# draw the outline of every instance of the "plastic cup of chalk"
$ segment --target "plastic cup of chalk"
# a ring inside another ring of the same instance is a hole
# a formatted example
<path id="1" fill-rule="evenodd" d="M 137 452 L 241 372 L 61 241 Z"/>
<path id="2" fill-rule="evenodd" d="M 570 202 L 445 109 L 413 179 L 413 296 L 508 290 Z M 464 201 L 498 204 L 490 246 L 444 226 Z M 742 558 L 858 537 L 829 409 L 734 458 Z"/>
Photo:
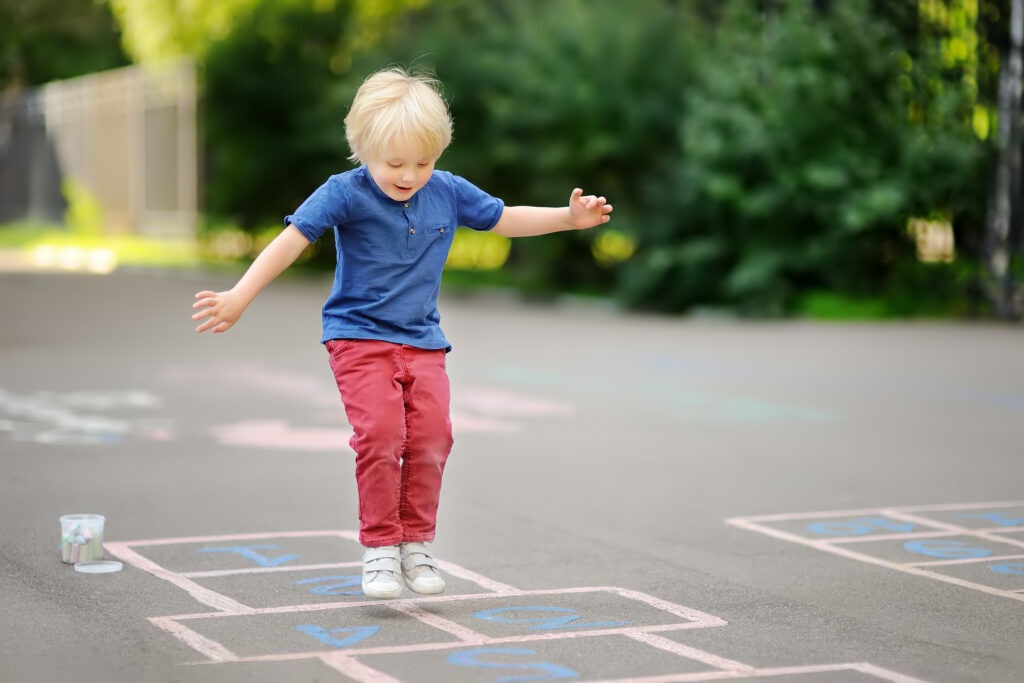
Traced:
<path id="1" fill-rule="evenodd" d="M 121 562 L 105 561 L 103 557 L 103 542 L 105 519 L 103 515 L 84 513 L 63 515 L 60 517 L 61 539 L 59 547 L 61 559 L 64 563 L 74 565 L 77 572 L 85 573 L 107 573 L 121 570 L 122 566 Z"/>

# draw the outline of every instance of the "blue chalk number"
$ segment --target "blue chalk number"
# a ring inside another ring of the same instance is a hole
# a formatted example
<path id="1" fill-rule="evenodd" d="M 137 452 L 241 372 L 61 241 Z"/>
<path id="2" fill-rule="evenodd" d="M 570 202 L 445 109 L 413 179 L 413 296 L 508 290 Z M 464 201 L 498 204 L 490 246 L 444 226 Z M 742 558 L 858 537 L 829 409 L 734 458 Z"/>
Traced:
<path id="1" fill-rule="evenodd" d="M 347 627 L 328 629 L 312 624 L 300 624 L 295 627 L 299 631 L 316 639 L 322 643 L 331 647 L 339 649 L 349 647 L 376 634 L 381 627 Z M 334 636 L 348 634 L 340 638 Z"/>
<path id="2" fill-rule="evenodd" d="M 897 522 L 881 516 L 874 516 L 824 522 L 817 522 L 806 525 L 806 529 L 816 534 L 826 536 L 859 536 L 871 534 L 879 530 L 906 533 L 912 532 L 915 528 L 914 524 Z"/>
<path id="3" fill-rule="evenodd" d="M 459 666 L 537 672 L 531 675 L 515 676 L 506 676 L 494 679 L 494 683 L 510 683 L 522 681 L 536 681 L 566 679 L 580 677 L 579 673 L 567 667 L 546 662 L 509 662 L 491 661 L 480 658 L 485 655 L 530 656 L 537 656 L 536 652 L 528 649 L 514 648 L 479 648 L 471 650 L 457 652 L 447 657 L 449 663 Z"/>
<path id="4" fill-rule="evenodd" d="M 266 545 L 258 545 L 236 546 L 202 548 L 198 552 L 209 553 L 221 552 L 226 553 L 235 553 L 255 563 L 261 567 L 275 567 L 294 560 L 299 559 L 300 555 L 294 554 L 284 555 L 273 558 L 267 557 L 255 550 L 277 549 L 279 546 L 275 544 L 268 544 Z"/>
<path id="5" fill-rule="evenodd" d="M 349 575 L 347 576 L 326 576 L 309 578 L 295 581 L 295 585 L 306 585 L 333 582 L 326 585 L 314 585 L 309 592 L 316 595 L 364 595 L 361 586 L 361 575 Z"/>
<path id="6" fill-rule="evenodd" d="M 592 628 L 607 628 L 627 625 L 629 622 L 594 622 L 576 623 L 580 616 L 575 610 L 561 607 L 549 606 L 526 606 L 522 607 L 505 607 L 481 611 L 474 614 L 476 618 L 492 622 L 510 624 L 534 624 L 530 629 L 541 630 Z M 553 617 L 549 616 L 530 618 L 501 616 L 507 613 L 526 613 L 535 612 L 562 615 Z"/>
<path id="7" fill-rule="evenodd" d="M 921 540 L 907 542 L 903 546 L 906 550 L 931 557 L 942 559 L 971 559 L 987 557 L 993 554 L 990 550 L 974 546 L 966 542 L 947 540 Z"/>

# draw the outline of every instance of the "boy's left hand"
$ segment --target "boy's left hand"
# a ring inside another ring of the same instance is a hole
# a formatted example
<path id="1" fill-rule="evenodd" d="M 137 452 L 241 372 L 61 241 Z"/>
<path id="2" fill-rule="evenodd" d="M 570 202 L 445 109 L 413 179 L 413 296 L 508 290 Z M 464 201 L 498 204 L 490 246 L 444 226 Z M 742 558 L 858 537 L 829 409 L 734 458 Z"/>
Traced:
<path id="1" fill-rule="evenodd" d="M 576 229 L 588 229 L 606 223 L 610 220 L 610 214 L 613 210 L 613 206 L 607 203 L 606 197 L 598 197 L 593 195 L 583 196 L 583 189 L 575 188 L 571 193 L 569 205 L 570 219 Z"/>

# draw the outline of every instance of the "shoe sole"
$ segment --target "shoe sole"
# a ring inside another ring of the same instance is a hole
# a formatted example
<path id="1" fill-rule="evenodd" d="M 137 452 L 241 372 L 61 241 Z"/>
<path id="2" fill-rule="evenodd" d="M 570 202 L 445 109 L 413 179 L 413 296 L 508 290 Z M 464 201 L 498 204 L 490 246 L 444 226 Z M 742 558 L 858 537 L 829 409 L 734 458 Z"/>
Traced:
<path id="1" fill-rule="evenodd" d="M 444 583 L 438 586 L 418 587 L 415 583 L 404 577 L 405 579 L 405 583 L 409 590 L 420 595 L 434 595 L 443 593 L 446 587 Z"/>
<path id="2" fill-rule="evenodd" d="M 394 599 L 400 597 L 403 588 L 400 586 L 396 589 L 388 591 L 382 591 L 376 590 L 365 585 L 362 585 L 362 590 L 367 597 L 374 599 Z"/>

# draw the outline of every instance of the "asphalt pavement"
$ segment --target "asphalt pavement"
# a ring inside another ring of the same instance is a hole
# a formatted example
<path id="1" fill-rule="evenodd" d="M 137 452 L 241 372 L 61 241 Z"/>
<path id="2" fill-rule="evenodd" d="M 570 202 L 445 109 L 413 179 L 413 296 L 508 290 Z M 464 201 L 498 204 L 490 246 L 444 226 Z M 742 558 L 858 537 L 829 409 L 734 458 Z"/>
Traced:
<path id="1" fill-rule="evenodd" d="M 189 315 L 194 291 L 231 285 L 231 274 L 118 271 L 111 275 L 0 273 L 0 680 L 12 683 L 258 682 L 471 683 L 540 680 L 671 682 L 725 680 L 801 682 L 1024 682 L 1024 326 L 983 322 L 915 321 L 840 323 L 633 316 L 595 302 L 528 303 L 505 293 L 442 296 L 442 324 L 455 349 L 448 357 L 456 444 L 446 472 L 435 552 L 450 582 L 444 595 L 372 602 L 360 594 L 356 505 L 349 431 L 319 337 L 320 307 L 331 285 L 324 277 L 286 277 L 265 290 L 235 328 L 223 335 L 196 335 Z M 87 575 L 61 560 L 59 517 L 72 512 L 105 515 L 103 558 L 123 563 L 119 572 Z"/>

